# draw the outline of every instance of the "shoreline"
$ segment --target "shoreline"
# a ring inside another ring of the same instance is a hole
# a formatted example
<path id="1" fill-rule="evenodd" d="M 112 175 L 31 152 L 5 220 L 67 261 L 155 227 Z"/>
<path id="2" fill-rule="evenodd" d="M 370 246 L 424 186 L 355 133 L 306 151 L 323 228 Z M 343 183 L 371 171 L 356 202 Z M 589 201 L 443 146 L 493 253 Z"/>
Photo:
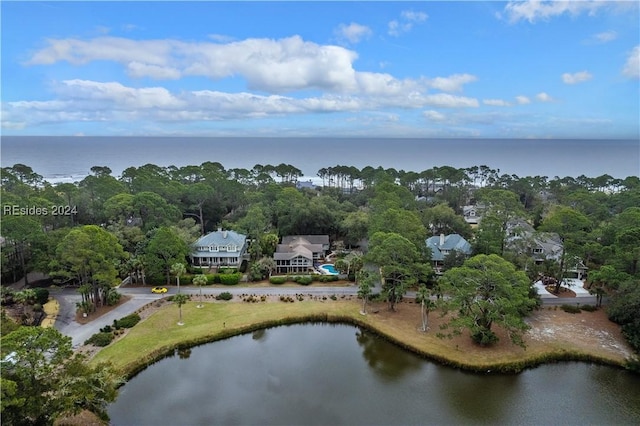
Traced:
<path id="1" fill-rule="evenodd" d="M 187 305 L 183 308 L 184 326 L 176 326 L 177 310 L 173 304 L 164 304 L 121 337 L 95 353 L 90 362 L 111 362 L 120 374 L 130 379 L 154 363 L 180 350 L 222 340 L 261 329 L 303 323 L 323 323 L 346 324 L 365 329 L 404 349 L 432 362 L 470 372 L 485 374 L 514 374 L 549 363 L 574 361 L 594 363 L 624 369 L 627 358 L 600 350 L 593 349 L 589 344 L 582 348 L 560 338 L 543 343 L 530 336 L 526 335 L 527 349 L 523 349 L 502 338 L 494 347 L 482 348 L 472 343 L 467 334 L 449 339 L 436 338 L 437 314 L 431 313 L 431 329 L 426 334 L 411 325 L 418 322 L 419 305 L 403 304 L 398 310 L 406 312 L 401 318 L 398 312 L 388 312 L 384 304 L 369 305 L 370 311 L 378 307 L 378 313 L 360 314 L 360 302 L 348 300 L 329 301 L 305 301 L 288 304 L 272 301 L 259 303 L 225 302 L 206 302 L 204 310 Z M 407 313 L 411 318 L 415 316 L 416 321 L 407 320 Z M 206 316 L 207 307 L 211 312 Z"/>

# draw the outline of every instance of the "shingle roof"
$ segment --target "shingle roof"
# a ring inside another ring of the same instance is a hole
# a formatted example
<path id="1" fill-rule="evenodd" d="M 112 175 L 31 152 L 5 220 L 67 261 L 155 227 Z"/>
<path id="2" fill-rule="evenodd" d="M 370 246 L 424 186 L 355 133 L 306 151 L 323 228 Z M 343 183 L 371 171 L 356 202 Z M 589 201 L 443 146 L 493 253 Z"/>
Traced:
<path id="1" fill-rule="evenodd" d="M 471 246 L 463 237 L 458 234 L 449 234 L 444 237 L 444 243 L 440 246 L 440 236 L 434 236 L 427 239 L 426 242 L 427 247 L 431 249 L 433 261 L 443 261 L 445 256 L 443 252 L 447 250 L 449 251 L 456 250 L 468 255 L 471 253 Z"/>
<path id="2" fill-rule="evenodd" d="M 233 245 L 237 246 L 238 250 L 237 252 L 232 252 L 228 253 L 222 252 L 216 253 L 216 256 L 221 257 L 229 257 L 238 256 L 245 244 L 246 240 L 246 236 L 230 230 L 218 230 L 201 237 L 196 242 L 192 244 L 192 250 L 193 248 L 192 256 L 211 256 L 211 252 L 207 251 L 200 251 L 196 248 L 200 247 L 221 246 Z"/>
<path id="3" fill-rule="evenodd" d="M 329 245 L 329 235 L 298 235 L 296 236 L 284 236 L 282 240 L 282 244 L 289 244 L 293 242 L 298 239 L 302 239 L 307 241 L 309 243 L 314 244 Z"/>

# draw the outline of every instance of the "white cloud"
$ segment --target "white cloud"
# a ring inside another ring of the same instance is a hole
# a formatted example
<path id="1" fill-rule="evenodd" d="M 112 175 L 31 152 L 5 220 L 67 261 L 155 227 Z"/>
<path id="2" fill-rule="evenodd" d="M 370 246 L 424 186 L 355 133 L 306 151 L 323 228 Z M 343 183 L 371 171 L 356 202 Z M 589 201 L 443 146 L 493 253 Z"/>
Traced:
<path id="1" fill-rule="evenodd" d="M 617 11 L 626 10 L 631 7 L 635 7 L 632 2 L 624 1 L 596 1 L 592 0 L 570 1 L 550 1 L 529 0 L 525 1 L 510 1 L 505 7 L 502 14 L 498 14 L 499 19 L 505 16 L 510 23 L 514 23 L 523 20 L 533 23 L 540 20 L 546 21 L 554 17 L 566 14 L 576 16 L 586 12 L 592 17 L 600 10 L 612 10 Z"/>
<path id="2" fill-rule="evenodd" d="M 636 46 L 630 51 L 625 64 L 622 71 L 622 74 L 627 77 L 635 79 L 640 79 L 640 45 Z"/>
<path id="3" fill-rule="evenodd" d="M 426 13 L 418 11 L 406 10 L 401 12 L 400 19 L 395 19 L 388 22 L 388 33 L 389 35 L 397 37 L 404 33 L 410 32 L 415 24 L 421 23 L 427 20 L 428 16 Z"/>
<path id="4" fill-rule="evenodd" d="M 134 40 L 111 37 L 101 37 L 85 41 L 76 39 L 47 39 L 48 46 L 36 52 L 26 64 L 33 65 L 44 65 L 64 61 L 79 65 L 98 60 L 114 61 L 122 64 L 136 77 L 146 76 L 156 78 L 175 78 L 178 74 L 183 76 L 190 75 L 219 79 L 239 74 L 246 79 L 249 88 L 274 92 L 280 92 L 312 88 L 318 88 L 335 91 L 355 90 L 355 72 L 351 63 L 358 57 L 355 52 L 338 46 L 324 45 L 304 41 L 298 35 L 277 40 L 265 39 L 250 39 L 224 44 L 201 42 L 185 42 L 173 40 Z"/>
<path id="5" fill-rule="evenodd" d="M 586 71 L 577 72 L 572 74 L 568 73 L 562 74 L 562 79 L 565 84 L 575 84 L 585 82 L 592 79 L 593 75 Z"/>
<path id="6" fill-rule="evenodd" d="M 504 100 L 498 99 L 485 99 L 484 101 L 483 99 L 483 104 L 491 106 L 494 106 L 507 107 L 512 105 L 508 102 Z"/>
<path id="7" fill-rule="evenodd" d="M 603 32 L 592 35 L 592 39 L 600 43 L 606 43 L 612 41 L 616 39 L 618 35 L 615 31 L 610 30 L 610 31 Z"/>
<path id="8" fill-rule="evenodd" d="M 424 96 L 424 104 L 435 107 L 448 108 L 478 107 L 479 105 L 477 99 L 452 95 L 443 93 L 428 95 Z"/>
<path id="9" fill-rule="evenodd" d="M 423 115 L 427 120 L 432 121 L 441 122 L 446 120 L 446 116 L 443 114 L 437 111 L 433 110 L 423 111 Z"/>
<path id="10" fill-rule="evenodd" d="M 531 101 L 528 97 L 521 95 L 515 97 L 516 101 L 516 102 L 521 105 L 530 104 L 531 102 Z"/>
<path id="11" fill-rule="evenodd" d="M 421 12 L 416 12 L 412 10 L 406 10 L 401 12 L 401 17 L 405 20 L 409 22 L 421 22 L 425 21 L 428 17 L 427 13 Z"/>
<path id="12" fill-rule="evenodd" d="M 345 40 L 352 44 L 358 43 L 364 39 L 369 38 L 373 33 L 369 27 L 352 22 L 348 25 L 342 23 L 333 33 L 341 40 Z"/>
<path id="13" fill-rule="evenodd" d="M 448 77 L 439 77 L 429 80 L 429 86 L 436 89 L 448 92 L 456 92 L 461 91 L 464 84 L 472 82 L 477 81 L 477 77 L 473 75 L 467 74 L 455 74 Z"/>
<path id="14" fill-rule="evenodd" d="M 553 100 L 553 98 L 551 96 L 544 92 L 543 92 L 536 94 L 536 98 L 538 101 L 545 102 L 552 102 Z"/>

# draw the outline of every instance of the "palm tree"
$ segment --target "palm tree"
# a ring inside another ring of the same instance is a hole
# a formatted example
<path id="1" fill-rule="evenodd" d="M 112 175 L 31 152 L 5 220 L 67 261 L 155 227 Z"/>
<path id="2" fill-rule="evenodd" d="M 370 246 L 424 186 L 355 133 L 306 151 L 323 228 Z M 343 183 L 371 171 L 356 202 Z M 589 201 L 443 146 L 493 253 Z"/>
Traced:
<path id="1" fill-rule="evenodd" d="M 185 325 L 182 321 L 182 305 L 183 305 L 188 301 L 189 297 L 188 295 L 184 294 L 177 294 L 173 296 L 173 302 L 177 304 L 179 308 L 179 320 L 178 325 Z"/>
<path id="2" fill-rule="evenodd" d="M 207 279 L 205 275 L 200 274 L 195 276 L 194 277 L 192 283 L 200 287 L 200 304 L 196 306 L 198 307 L 196 308 L 201 308 L 203 307 L 202 302 L 202 286 L 206 285 L 207 283 Z"/>
<path id="3" fill-rule="evenodd" d="M 186 272 L 186 268 L 184 264 L 182 263 L 176 263 L 171 266 L 170 272 L 176 276 L 178 290 L 178 294 L 180 294 L 180 275 L 184 274 Z"/>
<path id="4" fill-rule="evenodd" d="M 417 293 L 417 299 L 421 304 L 422 332 L 426 332 L 428 328 L 428 315 L 431 309 L 435 306 L 433 301 L 430 298 L 430 292 L 426 285 L 421 285 Z"/>

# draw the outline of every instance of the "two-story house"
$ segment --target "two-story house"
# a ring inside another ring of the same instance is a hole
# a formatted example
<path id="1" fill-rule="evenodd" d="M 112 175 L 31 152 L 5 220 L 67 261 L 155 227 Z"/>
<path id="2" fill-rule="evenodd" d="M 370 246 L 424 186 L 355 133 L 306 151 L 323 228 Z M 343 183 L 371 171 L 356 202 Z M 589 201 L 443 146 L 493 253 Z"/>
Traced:
<path id="1" fill-rule="evenodd" d="M 222 230 L 221 228 L 202 237 L 192 244 L 192 251 L 190 255 L 191 262 L 194 266 L 213 267 L 226 266 L 239 267 L 246 252 L 248 244 L 246 236 L 230 230 Z"/>

